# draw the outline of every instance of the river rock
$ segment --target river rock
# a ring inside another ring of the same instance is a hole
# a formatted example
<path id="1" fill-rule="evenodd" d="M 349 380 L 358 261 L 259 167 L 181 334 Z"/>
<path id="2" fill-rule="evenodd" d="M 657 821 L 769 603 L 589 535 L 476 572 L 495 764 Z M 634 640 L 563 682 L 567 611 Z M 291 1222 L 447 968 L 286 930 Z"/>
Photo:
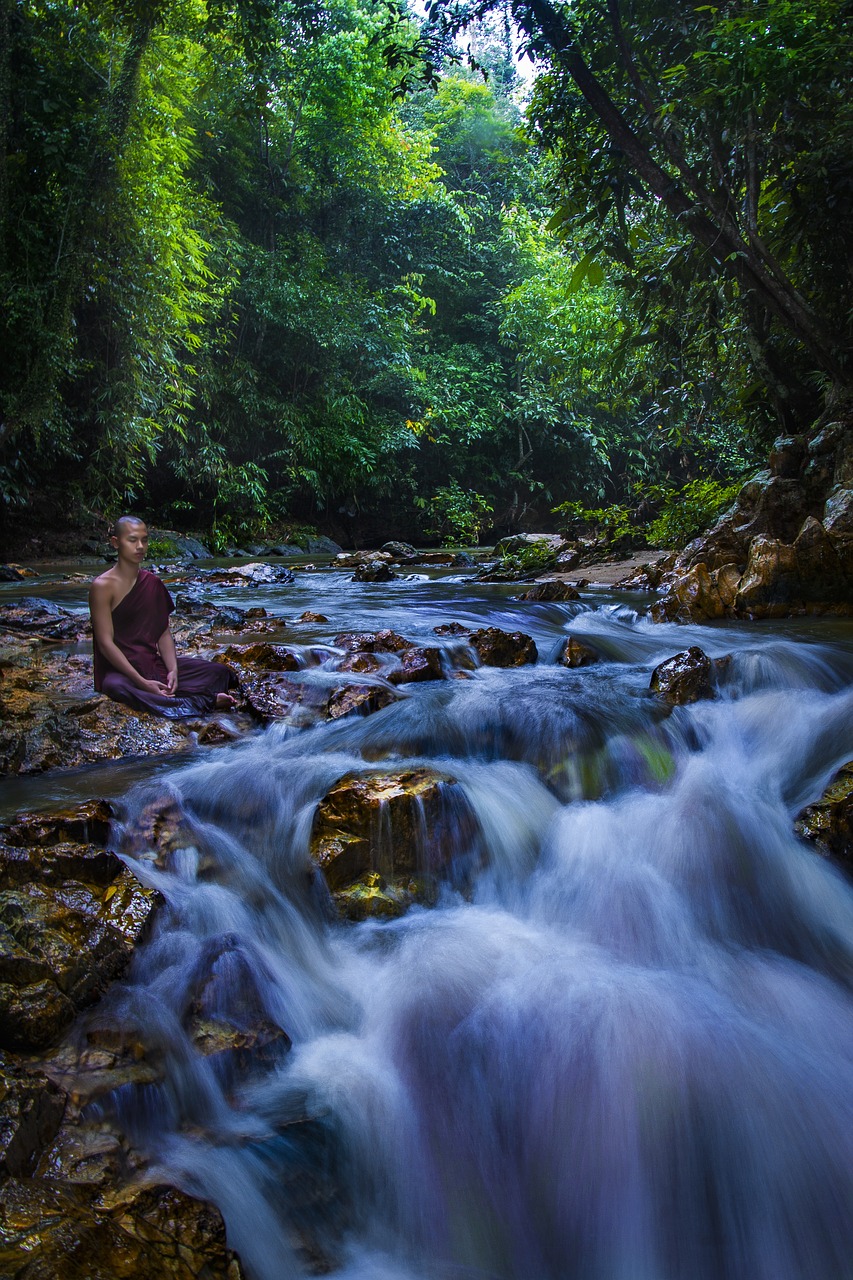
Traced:
<path id="1" fill-rule="evenodd" d="M 394 580 L 398 576 L 386 562 L 367 562 L 358 565 L 351 581 L 361 583 L 379 583 Z"/>
<path id="2" fill-rule="evenodd" d="M 347 684 L 335 690 L 330 696 L 326 705 L 327 718 L 334 720 L 355 713 L 366 715 L 382 709 L 395 701 L 394 693 L 382 685 Z"/>
<path id="3" fill-rule="evenodd" d="M 417 555 L 416 549 L 410 544 L 400 541 L 390 541 L 383 544 L 381 550 L 389 555 L 395 560 L 404 562 L 414 560 Z"/>
<path id="4" fill-rule="evenodd" d="M 712 668 L 711 658 L 698 646 L 693 646 L 660 664 L 652 672 L 649 688 L 671 705 L 682 705 L 713 697 Z"/>
<path id="5" fill-rule="evenodd" d="M 29 1052 L 46 1048 L 71 1021 L 76 1011 L 92 1003 L 125 967 L 147 927 L 158 900 L 156 893 L 141 886 L 119 860 L 103 847 L 107 832 L 109 809 L 97 801 L 74 810 L 50 815 L 26 814 L 0 831 L 0 1047 Z"/>
<path id="6" fill-rule="evenodd" d="M 388 565 L 392 562 L 393 558 L 391 554 L 385 551 L 367 550 L 346 553 L 342 552 L 336 555 L 333 568 L 356 568 L 362 566 L 377 566 L 381 564 Z"/>
<path id="7" fill-rule="evenodd" d="M 36 634 L 41 638 L 53 641 L 78 642 L 89 629 L 88 618 L 81 614 L 75 614 L 49 600 L 33 597 L 22 597 L 17 600 L 0 605 L 0 627 L 11 631 Z"/>
<path id="8" fill-rule="evenodd" d="M 752 541 L 746 569 L 740 582 L 735 606 L 740 613 L 764 616 L 784 616 L 792 605 L 802 600 L 802 590 L 796 552 L 793 546 L 776 539 L 759 536 Z"/>
<path id="9" fill-rule="evenodd" d="M 254 585 L 291 583 L 296 579 L 292 569 L 281 565 L 272 565 L 260 562 L 252 562 L 221 571 L 217 574 L 218 580 L 226 581 L 230 579 L 240 583 L 244 583 Z"/>
<path id="10" fill-rule="evenodd" d="M 477 654 L 480 665 L 500 667 L 516 667 L 536 662 L 538 657 L 537 649 L 533 638 L 521 632 L 509 633 L 497 628 L 491 627 L 472 631 L 469 635 L 469 642 Z"/>
<path id="11" fill-rule="evenodd" d="M 798 816 L 795 823 L 797 833 L 823 855 L 835 858 L 849 869 L 853 869 L 853 761 L 842 767 L 829 784 L 819 800 L 805 808 Z"/>
<path id="12" fill-rule="evenodd" d="M 569 583 L 556 579 L 548 579 L 538 582 L 516 598 L 521 601 L 555 602 L 574 601 L 580 599 L 580 595 L 576 588 Z"/>
<path id="13" fill-rule="evenodd" d="M 437 625 L 433 629 L 436 635 L 447 635 L 456 637 L 470 634 L 470 628 L 467 627 L 460 623 L 454 621 L 449 623 Z"/>
<path id="14" fill-rule="evenodd" d="M 18 952 L 11 957 L 12 969 L 6 976 L 19 975 L 22 983 L 6 982 L 0 990 L 1 1047 L 24 1051 L 44 1049 L 71 1020 L 75 1011 L 93 1002 L 126 967 L 156 905 L 156 895 L 143 887 L 124 869 L 104 891 L 70 880 L 58 887 L 33 885 L 25 889 L 9 889 L 0 893 L 0 926 Z M 38 982 L 25 982 L 31 974 L 21 965 L 21 951 L 37 966 Z"/>
<path id="15" fill-rule="evenodd" d="M 311 555 L 332 555 L 337 556 L 343 551 L 342 547 L 332 539 L 324 535 L 311 535 L 306 538 L 306 552 Z"/>
<path id="16" fill-rule="evenodd" d="M 19 1280 L 54 1280 L 59 1277 L 95 1280 L 242 1280 L 243 1274 L 236 1256 L 227 1248 L 224 1224 L 216 1208 L 166 1186 L 129 1186 L 106 1198 L 101 1188 L 46 1179 L 11 1178 L 3 1188 L 3 1221 L 8 1243 L 3 1251 L 4 1274 Z"/>
<path id="17" fill-rule="evenodd" d="M 234 664 L 240 667 L 260 671 L 296 671 L 301 667 L 298 658 L 287 647 L 266 643 L 259 643 L 251 645 L 229 645 L 222 656 L 218 655 L 216 660 L 226 664 Z"/>
<path id="18" fill-rule="evenodd" d="M 445 551 L 417 552 L 417 563 L 427 566 L 450 566 L 454 565 L 467 566 L 473 563 L 469 557 L 463 553 Z"/>
<path id="19" fill-rule="evenodd" d="M 314 623 L 319 624 L 328 623 L 330 619 L 321 613 L 305 610 L 299 617 L 295 619 L 295 623 Z"/>
<path id="20" fill-rule="evenodd" d="M 595 664 L 601 661 L 601 655 L 594 649 L 585 643 L 573 637 L 569 636 L 562 647 L 557 661 L 560 665 L 570 668 L 578 668 Z"/>
<path id="21" fill-rule="evenodd" d="M 44 1150 L 53 1140 L 58 1132 L 65 1113 L 66 1100 L 64 1092 L 36 1068 L 26 1069 L 9 1054 L 0 1053 L 0 1179 L 32 1176 Z"/>
<path id="22" fill-rule="evenodd" d="M 434 647 L 420 647 L 414 646 L 400 654 L 399 665 L 387 672 L 387 680 L 396 685 L 444 679 L 444 674 L 441 658 L 441 649 Z"/>
<path id="23" fill-rule="evenodd" d="M 395 701 L 397 695 L 385 684 L 367 684 L 343 680 L 337 685 L 306 680 L 295 680 L 282 673 L 247 673 L 243 675 L 242 684 L 247 703 L 263 721 L 284 721 L 299 727 L 306 727 L 323 719 L 338 719 L 353 713 L 368 714 Z"/>
<path id="24" fill-rule="evenodd" d="M 556 556 L 566 548 L 566 540 L 564 536 L 559 534 L 537 533 L 521 533 L 500 539 L 495 546 L 495 554 L 501 556 L 517 554 L 533 547 L 546 548 Z"/>
<path id="25" fill-rule="evenodd" d="M 467 866 L 482 861 L 483 851 L 478 826 L 462 789 L 453 778 L 428 768 L 346 775 L 327 794 L 316 810 L 311 837 L 312 858 L 322 872 L 343 915 L 400 914 L 415 900 L 433 901 L 437 877 L 456 876 Z"/>
<path id="26" fill-rule="evenodd" d="M 0 564 L 0 582 L 5 582 L 22 581 L 38 575 L 32 570 L 16 564 Z"/>
<path id="27" fill-rule="evenodd" d="M 351 653 L 361 652 L 368 653 L 400 653 L 413 647 L 413 643 L 390 629 L 384 629 L 377 632 L 346 632 L 337 634 L 334 639 L 334 645 Z"/>

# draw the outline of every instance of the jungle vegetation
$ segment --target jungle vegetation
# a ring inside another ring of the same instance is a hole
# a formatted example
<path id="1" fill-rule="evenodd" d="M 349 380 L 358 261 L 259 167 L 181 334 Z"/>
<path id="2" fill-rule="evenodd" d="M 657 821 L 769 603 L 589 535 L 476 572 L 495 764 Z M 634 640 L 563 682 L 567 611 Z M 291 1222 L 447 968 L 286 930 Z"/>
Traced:
<path id="1" fill-rule="evenodd" d="M 41 495 L 68 518 L 140 505 L 165 525 L 202 530 L 219 542 L 299 523 L 386 536 L 465 538 L 557 520 L 567 510 L 672 506 L 672 494 L 724 492 L 761 459 L 774 434 L 802 430 L 853 381 L 853 1 L 842 0 L 722 0 L 715 5 L 669 0 L 433 0 L 425 14 L 381 0 L 0 0 L 0 507 L 7 522 Z"/>

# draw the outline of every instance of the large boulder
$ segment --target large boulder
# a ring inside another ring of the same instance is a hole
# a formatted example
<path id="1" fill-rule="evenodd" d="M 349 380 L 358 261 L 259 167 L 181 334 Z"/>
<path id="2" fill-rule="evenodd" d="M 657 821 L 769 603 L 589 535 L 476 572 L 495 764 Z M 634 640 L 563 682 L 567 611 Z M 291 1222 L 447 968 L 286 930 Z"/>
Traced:
<path id="1" fill-rule="evenodd" d="M 762 473 L 742 488 L 737 498 L 732 517 L 732 530 L 741 542 L 748 543 L 757 536 L 771 537 L 787 542 L 792 542 L 809 511 L 809 499 L 800 481 Z"/>
<path id="2" fill-rule="evenodd" d="M 567 540 L 563 535 L 543 533 L 522 533 L 502 538 L 495 546 L 495 554 L 507 556 L 520 553 L 534 547 L 550 551 L 556 556 L 567 546 Z"/>
<path id="3" fill-rule="evenodd" d="M 802 602 L 802 586 L 796 552 L 793 546 L 776 539 L 759 536 L 752 541 L 746 569 L 740 582 L 736 599 L 736 608 L 740 613 L 764 616 L 784 616 L 793 605 Z"/>
<path id="4" fill-rule="evenodd" d="M 156 553 L 169 559 L 177 559 L 190 560 L 210 558 L 212 553 L 210 549 L 198 539 L 170 530 L 165 530 L 149 527 L 149 535 L 151 543 L 155 545 Z M 159 549 L 156 544 L 160 544 Z"/>
<path id="5" fill-rule="evenodd" d="M 453 778 L 429 768 L 346 775 L 328 792 L 316 810 L 311 839 L 312 858 L 322 872 L 342 915 L 359 918 L 366 914 L 400 914 L 414 901 L 433 901 L 438 878 L 463 879 L 484 856 L 477 823 L 462 790 Z"/>
<path id="6" fill-rule="evenodd" d="M 334 555 L 336 556 L 342 552 L 341 546 L 336 542 L 330 538 L 324 535 L 314 535 L 306 537 L 306 552 L 311 555 Z"/>

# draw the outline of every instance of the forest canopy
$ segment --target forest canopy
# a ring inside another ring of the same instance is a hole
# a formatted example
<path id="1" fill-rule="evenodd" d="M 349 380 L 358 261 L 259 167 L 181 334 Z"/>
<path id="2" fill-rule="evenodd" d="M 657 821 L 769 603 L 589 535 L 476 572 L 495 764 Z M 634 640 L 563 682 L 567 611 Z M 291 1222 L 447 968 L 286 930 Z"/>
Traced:
<path id="1" fill-rule="evenodd" d="M 662 0 L 431 4 L 426 16 L 367 0 L 3 0 L 0 12 L 0 344 L 0 494 L 6 520 L 41 492 L 71 515 L 141 504 L 164 523 L 205 530 L 219 543 L 298 521 L 415 537 L 466 536 L 559 518 L 552 513 L 660 500 L 688 485 L 728 485 L 754 467 L 777 432 L 804 430 L 826 403 L 851 391 L 853 231 L 853 4 L 827 0 L 743 0 L 703 6 Z M 535 75 L 519 78 L 519 48 L 535 59 Z"/>

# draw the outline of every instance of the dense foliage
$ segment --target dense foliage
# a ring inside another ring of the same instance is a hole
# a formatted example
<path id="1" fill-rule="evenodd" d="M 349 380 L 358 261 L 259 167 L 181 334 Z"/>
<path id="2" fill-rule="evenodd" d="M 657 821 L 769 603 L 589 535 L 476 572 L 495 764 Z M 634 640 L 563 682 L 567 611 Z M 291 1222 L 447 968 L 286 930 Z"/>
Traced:
<path id="1" fill-rule="evenodd" d="M 650 520 L 687 484 L 725 485 L 753 464 L 778 424 L 805 426 L 823 397 L 850 385 L 853 178 L 850 2 L 749 0 L 702 7 L 659 0 L 578 0 L 570 8 L 517 0 L 511 13 L 541 64 L 528 112 L 523 112 L 507 8 L 432 5 L 428 30 L 368 0 L 3 0 L 0 4 L 0 344 L 0 490 L 6 515 L 45 489 L 66 513 L 140 505 L 164 522 L 209 530 L 220 542 L 301 519 L 348 534 L 475 539 L 480 533 L 554 519 L 553 508 L 635 507 L 645 496 Z M 435 81 L 428 68 L 468 19 L 475 70 L 449 62 Z"/>

